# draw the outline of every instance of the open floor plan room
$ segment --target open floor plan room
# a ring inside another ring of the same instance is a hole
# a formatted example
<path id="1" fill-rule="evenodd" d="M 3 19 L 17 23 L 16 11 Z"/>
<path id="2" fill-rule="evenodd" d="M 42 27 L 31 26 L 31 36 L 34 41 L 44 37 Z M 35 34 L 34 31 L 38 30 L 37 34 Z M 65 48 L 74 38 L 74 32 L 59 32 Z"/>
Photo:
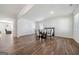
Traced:
<path id="1" fill-rule="evenodd" d="M 0 55 L 79 55 L 79 4 L 0 4 Z"/>

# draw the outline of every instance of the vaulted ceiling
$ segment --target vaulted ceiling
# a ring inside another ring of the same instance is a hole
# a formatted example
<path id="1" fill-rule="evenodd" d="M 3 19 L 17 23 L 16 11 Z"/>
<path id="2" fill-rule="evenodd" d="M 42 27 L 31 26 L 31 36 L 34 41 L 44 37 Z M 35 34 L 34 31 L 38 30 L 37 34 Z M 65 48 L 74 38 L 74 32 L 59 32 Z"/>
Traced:
<path id="1" fill-rule="evenodd" d="M 0 4 L 0 17 L 13 17 L 17 16 L 19 12 L 20 12 L 22 8 L 24 8 L 25 5 L 21 4 Z"/>
<path id="2" fill-rule="evenodd" d="M 33 5 L 21 4 L 0 4 L 0 18 L 1 16 L 4 17 L 2 16 L 12 17 L 16 17 L 28 19 L 28 20 L 39 21 L 48 17 L 53 17 L 67 15 L 72 14 L 75 9 L 78 5 L 74 4 L 75 5 L 65 4 L 37 4 Z"/>
<path id="3" fill-rule="evenodd" d="M 34 5 L 29 12 L 26 13 L 23 17 L 28 19 L 33 20 L 39 21 L 48 17 L 53 17 L 67 15 L 72 14 L 77 5 L 73 5 L 65 4 L 42 4 L 40 5 L 39 3 L 38 5 Z M 50 13 L 53 12 L 53 14 Z"/>

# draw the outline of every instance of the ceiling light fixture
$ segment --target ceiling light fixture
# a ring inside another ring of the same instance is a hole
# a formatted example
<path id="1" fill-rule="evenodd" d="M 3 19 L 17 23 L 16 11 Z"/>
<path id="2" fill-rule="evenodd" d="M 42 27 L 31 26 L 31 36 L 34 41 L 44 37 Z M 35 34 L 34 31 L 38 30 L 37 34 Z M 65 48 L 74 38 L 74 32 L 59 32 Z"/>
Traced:
<path id="1" fill-rule="evenodd" d="M 51 10 L 50 14 L 54 14 L 53 10 L 52 12 Z"/>

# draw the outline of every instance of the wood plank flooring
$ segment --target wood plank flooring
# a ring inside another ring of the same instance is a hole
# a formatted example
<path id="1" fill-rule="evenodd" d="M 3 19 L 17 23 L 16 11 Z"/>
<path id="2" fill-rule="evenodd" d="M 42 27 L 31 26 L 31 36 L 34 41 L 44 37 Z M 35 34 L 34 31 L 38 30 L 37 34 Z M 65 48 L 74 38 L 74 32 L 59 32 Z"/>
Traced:
<path id="1" fill-rule="evenodd" d="M 12 43 L 8 45 L 7 41 L 6 43 L 3 43 L 6 45 L 2 45 L 2 41 L 0 41 L 0 52 L 6 52 L 10 55 L 79 55 L 79 44 L 78 44 L 72 39 L 65 38 L 59 37 L 55 37 L 50 40 L 50 39 L 45 40 L 47 41 L 43 40 L 36 40 L 34 35 L 29 35 L 31 36 L 26 36 L 14 39 Z"/>

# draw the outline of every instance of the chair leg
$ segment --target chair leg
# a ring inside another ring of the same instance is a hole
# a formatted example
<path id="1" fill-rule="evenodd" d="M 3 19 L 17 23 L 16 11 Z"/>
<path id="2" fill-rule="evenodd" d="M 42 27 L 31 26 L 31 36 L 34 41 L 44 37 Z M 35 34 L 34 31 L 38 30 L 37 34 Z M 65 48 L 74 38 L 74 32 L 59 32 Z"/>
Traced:
<path id="1" fill-rule="evenodd" d="M 52 38 L 52 36 L 50 36 L 50 41 Z"/>

